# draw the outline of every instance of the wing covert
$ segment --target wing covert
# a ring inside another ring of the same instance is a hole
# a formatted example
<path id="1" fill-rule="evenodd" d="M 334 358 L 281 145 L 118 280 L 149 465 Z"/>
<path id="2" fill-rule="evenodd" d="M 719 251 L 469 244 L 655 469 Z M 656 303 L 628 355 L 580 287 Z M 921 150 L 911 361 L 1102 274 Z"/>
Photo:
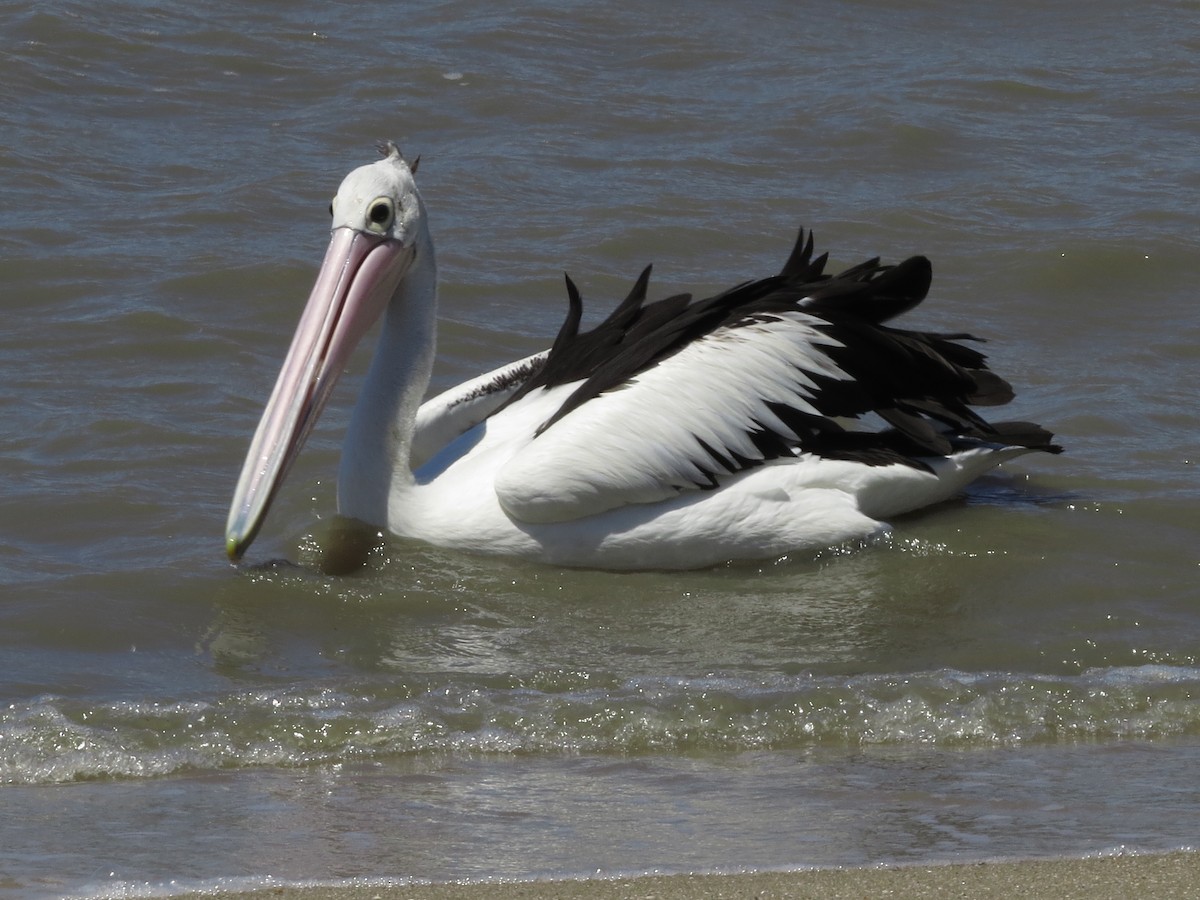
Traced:
<path id="1" fill-rule="evenodd" d="M 567 521 L 633 503 L 656 502 L 689 490 L 716 487 L 718 478 L 790 452 L 802 439 L 778 411 L 824 421 L 815 402 L 821 380 L 843 380 L 848 377 L 831 359 L 826 350 L 841 345 L 818 327 L 821 321 L 798 310 L 764 315 L 714 331 L 554 421 L 502 468 L 495 482 L 502 507 L 516 519 L 528 522 Z"/>

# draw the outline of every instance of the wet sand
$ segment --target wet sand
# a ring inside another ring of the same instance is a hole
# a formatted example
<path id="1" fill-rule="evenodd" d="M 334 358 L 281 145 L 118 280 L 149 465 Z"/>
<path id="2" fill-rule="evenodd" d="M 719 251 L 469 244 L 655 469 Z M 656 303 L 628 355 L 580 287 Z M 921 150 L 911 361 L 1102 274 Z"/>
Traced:
<path id="1" fill-rule="evenodd" d="M 184 899 L 217 896 L 225 900 L 435 900 L 639 900 L 721 900 L 737 898 L 821 898 L 825 900 L 874 897 L 963 898 L 1085 898 L 1089 900 L 1136 897 L 1173 898 L 1200 897 L 1200 853 L 1178 852 L 1160 855 L 1124 856 L 1068 860 L 1048 860 L 862 869 L 840 869 L 770 873 L 649 876 L 611 879 L 447 884 L 284 888 L 269 885 L 253 891 L 185 895 Z"/>

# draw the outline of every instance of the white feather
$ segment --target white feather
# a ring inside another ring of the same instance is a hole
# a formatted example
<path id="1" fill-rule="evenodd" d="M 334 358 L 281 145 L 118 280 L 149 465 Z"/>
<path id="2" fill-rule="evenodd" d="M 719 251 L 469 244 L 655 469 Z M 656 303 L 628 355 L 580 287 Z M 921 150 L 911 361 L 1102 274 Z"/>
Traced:
<path id="1" fill-rule="evenodd" d="M 498 368 L 447 390 L 424 402 L 417 411 L 410 453 L 410 461 L 413 468 L 420 467 L 453 440 L 488 417 L 498 408 L 520 387 L 522 380 L 513 377 L 531 370 L 546 357 L 549 351 L 542 351 Z"/>
<path id="2" fill-rule="evenodd" d="M 658 502 L 705 484 L 717 464 L 699 441 L 723 454 L 763 459 L 748 435 L 765 428 L 786 435 L 792 434 L 768 407 L 768 403 L 785 404 L 817 415 L 812 403 L 814 384 L 805 371 L 843 380 L 847 377 L 821 349 L 839 344 L 815 328 L 813 317 L 794 311 L 748 326 L 721 329 L 695 342 L 613 390 L 592 399 L 551 426 L 498 470 L 494 488 L 505 511 L 522 522 L 560 522 L 592 515 L 628 504 Z"/>

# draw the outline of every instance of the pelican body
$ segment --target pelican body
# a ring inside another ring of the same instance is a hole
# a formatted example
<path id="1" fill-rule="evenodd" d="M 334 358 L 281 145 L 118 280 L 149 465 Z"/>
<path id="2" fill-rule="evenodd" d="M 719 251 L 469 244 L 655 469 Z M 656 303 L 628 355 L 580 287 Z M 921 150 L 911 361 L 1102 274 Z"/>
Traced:
<path id="1" fill-rule="evenodd" d="M 239 478 L 227 525 L 227 553 L 239 560 L 258 532 L 272 500 L 326 402 L 355 345 L 381 316 L 382 332 L 348 429 L 338 476 L 338 513 L 401 536 L 467 552 L 516 556 L 558 565 L 617 569 L 705 567 L 726 561 L 770 558 L 868 537 L 887 529 L 887 518 L 948 499 L 988 469 L 1031 450 L 1060 453 L 1047 430 L 1026 422 L 987 423 L 972 407 L 1007 403 L 1014 393 L 963 335 L 902 330 L 884 323 L 922 302 L 931 284 L 931 264 L 919 255 L 892 267 L 873 259 L 831 276 L 803 230 L 782 271 L 698 301 L 683 294 L 647 303 L 648 267 L 607 320 L 581 332 L 582 299 L 568 277 L 569 315 L 549 350 L 497 369 L 422 403 L 431 375 L 436 337 L 437 269 L 425 210 L 410 167 L 390 142 L 379 161 L 350 172 L 333 200 L 331 243 Z"/>

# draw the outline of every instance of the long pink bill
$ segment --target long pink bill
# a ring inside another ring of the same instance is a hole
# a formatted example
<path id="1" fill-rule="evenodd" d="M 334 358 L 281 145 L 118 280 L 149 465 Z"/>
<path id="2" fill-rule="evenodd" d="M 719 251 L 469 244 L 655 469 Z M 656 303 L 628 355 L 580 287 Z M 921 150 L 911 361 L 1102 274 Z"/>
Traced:
<path id="1" fill-rule="evenodd" d="M 334 230 L 322 265 L 279 376 L 253 438 L 236 488 L 226 526 L 226 549 L 231 560 L 238 561 L 257 535 L 272 501 L 323 408 L 354 347 L 386 307 L 412 261 L 412 250 L 399 241 L 342 227 Z"/>

